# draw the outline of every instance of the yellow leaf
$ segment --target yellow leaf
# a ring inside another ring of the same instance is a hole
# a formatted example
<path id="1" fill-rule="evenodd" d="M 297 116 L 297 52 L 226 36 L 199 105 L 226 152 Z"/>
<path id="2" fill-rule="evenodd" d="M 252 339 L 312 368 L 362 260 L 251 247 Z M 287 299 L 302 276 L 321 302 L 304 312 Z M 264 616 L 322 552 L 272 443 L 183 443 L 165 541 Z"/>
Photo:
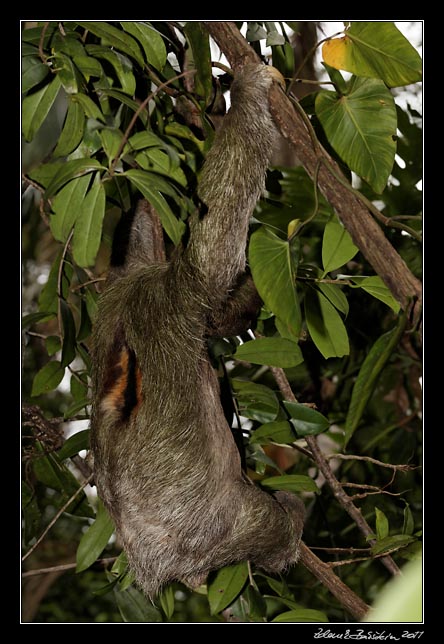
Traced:
<path id="1" fill-rule="evenodd" d="M 325 63 L 336 69 L 346 69 L 350 51 L 349 47 L 353 44 L 347 36 L 343 37 L 330 40 L 325 42 L 322 49 L 323 59 Z"/>

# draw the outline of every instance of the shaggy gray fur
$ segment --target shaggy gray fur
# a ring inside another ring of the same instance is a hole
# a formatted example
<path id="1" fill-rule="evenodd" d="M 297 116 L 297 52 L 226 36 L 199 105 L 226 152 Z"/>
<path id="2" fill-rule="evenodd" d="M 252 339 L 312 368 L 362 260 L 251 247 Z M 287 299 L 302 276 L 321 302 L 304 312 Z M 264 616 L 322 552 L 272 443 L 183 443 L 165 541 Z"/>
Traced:
<path id="1" fill-rule="evenodd" d="M 264 187 L 265 175 L 277 133 L 268 109 L 268 93 L 274 73 L 263 65 L 248 65 L 237 75 L 232 88 L 232 104 L 203 167 L 198 194 L 209 210 L 191 222 L 188 247 L 169 262 L 153 264 L 149 241 L 142 236 L 151 227 L 134 224 L 136 232 L 129 248 L 138 247 L 134 258 L 110 276 L 109 284 L 102 295 L 93 336 L 94 398 L 91 431 L 91 443 L 98 492 L 113 519 L 139 586 L 152 598 L 164 584 L 176 579 L 194 587 L 204 582 L 209 571 L 246 559 L 268 572 L 282 571 L 297 560 L 304 515 L 303 503 L 292 493 L 278 492 L 273 497 L 248 481 L 242 474 L 239 454 L 220 404 L 218 379 L 208 360 L 206 338 L 210 329 L 231 334 L 236 326 L 233 319 L 250 299 L 248 281 L 240 289 L 240 301 L 234 289 L 245 267 L 245 251 L 249 219 Z M 132 352 L 141 375 L 141 402 L 126 419 L 106 401 L 109 373 L 123 347 Z"/>

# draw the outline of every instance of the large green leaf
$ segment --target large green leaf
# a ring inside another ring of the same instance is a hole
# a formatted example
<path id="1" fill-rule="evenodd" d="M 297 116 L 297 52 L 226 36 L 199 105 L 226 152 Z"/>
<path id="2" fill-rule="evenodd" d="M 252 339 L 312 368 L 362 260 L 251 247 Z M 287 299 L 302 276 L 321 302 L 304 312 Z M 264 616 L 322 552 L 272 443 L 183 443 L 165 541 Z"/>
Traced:
<path id="1" fill-rule="evenodd" d="M 355 256 L 359 249 L 354 244 L 349 233 L 341 223 L 337 217 L 332 217 L 325 227 L 324 232 L 322 246 L 322 259 L 324 270 L 324 275 L 342 266 Z"/>
<path id="2" fill-rule="evenodd" d="M 133 169 L 126 172 L 125 174 L 134 185 L 153 206 L 157 210 L 163 226 L 166 232 L 175 245 L 178 244 L 185 230 L 185 224 L 181 221 L 177 219 L 163 196 L 159 191 L 157 178 L 149 173 L 142 170 Z"/>
<path id="3" fill-rule="evenodd" d="M 91 179 L 90 175 L 85 175 L 69 181 L 57 194 L 52 202 L 52 209 L 54 213 L 50 218 L 50 227 L 55 239 L 62 242 L 66 242 L 80 211 L 81 205 L 83 201 Z"/>
<path id="4" fill-rule="evenodd" d="M 75 22 L 97 36 L 102 39 L 102 44 L 112 47 L 129 55 L 137 61 L 142 68 L 144 65 L 144 61 L 138 44 L 132 36 L 122 31 L 105 21 L 83 22 Z"/>
<path id="5" fill-rule="evenodd" d="M 378 193 L 383 191 L 393 166 L 396 149 L 395 141 L 397 122 L 396 110 L 393 98 L 390 92 L 381 80 L 353 77 L 348 84 L 348 93 L 343 96 L 331 91 L 322 91 L 317 94 L 315 104 L 316 113 L 329 142 L 343 161 Z"/>
<path id="6" fill-rule="evenodd" d="M 325 431 L 330 425 L 330 421 L 319 412 L 305 405 L 299 403 L 284 401 L 284 405 L 291 418 L 291 422 L 298 436 L 301 437 L 308 435 L 316 435 Z"/>
<path id="7" fill-rule="evenodd" d="M 53 153 L 53 157 L 66 156 L 72 152 L 79 144 L 83 136 L 85 120 L 85 115 L 82 107 L 76 100 L 70 100 L 68 107 L 66 119 L 57 145 Z"/>
<path id="8" fill-rule="evenodd" d="M 62 461 L 61 463 L 56 453 L 50 453 L 37 458 L 33 462 L 34 473 L 38 480 L 46 486 L 60 493 L 60 498 L 54 497 L 53 502 L 56 508 L 64 506 L 69 499 L 75 495 L 72 501 L 64 511 L 71 514 L 84 517 L 93 517 L 94 514 L 83 489 L 79 490 L 79 482 Z"/>
<path id="9" fill-rule="evenodd" d="M 143 593 L 134 586 L 119 590 L 115 585 L 114 587 L 114 594 L 116 602 L 124 622 L 129 623 L 151 623 L 162 622 L 162 616 L 160 612 L 143 594 Z"/>
<path id="10" fill-rule="evenodd" d="M 218 571 L 215 578 L 208 586 L 208 597 L 211 613 L 216 614 L 220 612 L 232 603 L 242 590 L 248 577 L 248 567 L 247 562 L 243 562 L 233 565 L 227 566 Z"/>
<path id="11" fill-rule="evenodd" d="M 261 480 L 261 485 L 276 490 L 282 490 L 294 492 L 314 492 L 319 493 L 319 489 L 314 480 L 308 476 L 304 475 L 283 475 L 279 476 L 269 477 L 268 478 Z"/>
<path id="12" fill-rule="evenodd" d="M 26 93 L 35 86 L 41 83 L 44 78 L 46 77 L 49 72 L 49 67 L 38 58 L 33 56 L 22 56 L 22 78 L 21 89 L 22 93 Z"/>
<path id="13" fill-rule="evenodd" d="M 87 430 L 82 430 L 76 433 L 66 440 L 61 449 L 57 453 L 60 460 L 66 459 L 76 455 L 83 450 L 89 449 L 89 441 L 90 429 L 85 429 Z"/>
<path id="14" fill-rule="evenodd" d="M 24 136 L 27 141 L 31 141 L 47 116 L 49 111 L 54 103 L 61 88 L 61 81 L 57 75 L 52 81 L 39 90 L 25 97 L 22 104 L 22 131 Z"/>
<path id="15" fill-rule="evenodd" d="M 130 22 L 121 22 L 123 29 L 135 37 L 140 44 L 141 44 L 145 54 L 147 62 L 161 72 L 165 65 L 167 57 L 167 53 L 164 41 L 160 34 L 144 22 L 136 21 Z"/>
<path id="16" fill-rule="evenodd" d="M 349 407 L 345 423 L 345 434 L 344 445 L 346 446 L 359 424 L 363 413 L 376 385 L 378 379 L 383 369 L 403 334 L 406 323 L 406 316 L 402 315 L 399 319 L 397 326 L 392 329 L 378 338 L 369 351 L 362 365 L 353 388 Z"/>
<path id="17" fill-rule="evenodd" d="M 208 31 L 203 27 L 202 23 L 195 21 L 189 21 L 185 27 L 185 33 L 191 48 L 192 54 L 192 59 L 191 63 L 196 67 L 197 73 L 194 79 L 195 85 L 195 90 L 198 97 L 203 99 L 203 106 L 206 107 L 211 100 L 213 91 L 212 66 L 211 63 L 211 54 Z"/>
<path id="18" fill-rule="evenodd" d="M 110 538 L 114 531 L 114 524 L 108 513 L 100 500 L 98 502 L 96 518 L 94 522 L 84 534 L 80 540 L 76 556 L 76 572 L 80 572 L 90 567 L 100 555 L 106 546 Z"/>
<path id="19" fill-rule="evenodd" d="M 280 614 L 273 618 L 272 623 L 281 623 L 290 622 L 294 623 L 305 622 L 327 623 L 329 621 L 325 613 L 314 609 L 301 608 L 288 611 Z"/>
<path id="20" fill-rule="evenodd" d="M 276 420 L 279 410 L 279 402 L 274 392 L 267 386 L 252 382 L 233 379 L 232 384 L 233 390 L 237 399 L 240 413 L 248 418 L 257 420 L 264 423 Z"/>
<path id="21" fill-rule="evenodd" d="M 71 265 L 64 261 L 61 273 L 61 278 L 59 281 L 60 263 L 63 259 L 63 252 L 61 250 L 53 262 L 47 281 L 42 290 L 39 297 L 39 310 L 44 313 L 53 313 L 58 314 L 58 299 L 60 294 L 65 300 L 68 296 L 71 280 L 73 273 L 73 269 Z"/>
<path id="22" fill-rule="evenodd" d="M 390 87 L 406 85 L 422 80 L 422 62 L 418 53 L 398 29 L 393 22 L 374 21 L 370 22 L 353 22 L 342 38 L 330 40 L 323 44 L 323 56 L 326 63 L 337 69 L 343 69 L 358 76 L 378 78 Z"/>
<path id="23" fill-rule="evenodd" d="M 76 262 L 79 266 L 86 267 L 93 265 L 101 242 L 102 227 L 105 210 L 105 191 L 103 185 L 100 180 L 100 176 L 97 172 L 93 185 L 89 191 L 81 204 L 78 216 L 75 224 L 73 238 L 73 256 Z"/>
<path id="24" fill-rule="evenodd" d="M 273 442 L 283 444 L 291 444 L 298 438 L 292 425 L 289 421 L 272 421 L 262 425 L 253 432 L 249 443 L 267 444 Z"/>
<path id="25" fill-rule="evenodd" d="M 351 281 L 352 281 L 369 294 L 383 302 L 393 310 L 397 314 L 400 309 L 400 304 L 394 298 L 390 290 L 382 280 L 380 276 L 377 275 L 373 276 L 350 276 Z"/>
<path id="26" fill-rule="evenodd" d="M 275 314 L 286 326 L 295 339 L 299 339 L 301 324 L 301 313 L 295 285 L 296 267 L 291 247 L 289 242 L 281 239 L 263 227 L 252 234 L 249 246 L 249 262 L 256 287 L 267 308 Z"/>
<path id="27" fill-rule="evenodd" d="M 308 330 L 313 341 L 319 350 L 326 359 L 333 357 L 341 357 L 348 354 L 350 350 L 347 332 L 343 322 L 335 307 L 321 292 L 313 290 L 309 290 L 306 295 L 305 300 L 305 314 Z"/>
<path id="28" fill-rule="evenodd" d="M 121 86 L 122 91 L 131 96 L 134 95 L 136 87 L 136 81 L 133 72 L 132 64 L 128 58 L 118 52 L 99 45 L 91 44 L 86 47 L 87 51 L 90 55 L 107 61 L 114 69 Z"/>
<path id="29" fill-rule="evenodd" d="M 266 338 L 259 338 L 253 341 L 246 342 L 238 347 L 235 354 L 234 358 L 258 364 L 286 368 L 296 366 L 304 361 L 300 348 L 295 341 L 284 338 L 274 337 L 276 338 Z"/>
<path id="30" fill-rule="evenodd" d="M 57 171 L 47 185 L 45 196 L 49 198 L 57 192 L 69 181 L 77 177 L 79 177 L 94 171 L 95 170 L 105 170 L 106 168 L 100 164 L 99 160 L 86 158 L 80 158 L 67 161 L 63 164 L 57 163 Z"/>
<path id="31" fill-rule="evenodd" d="M 47 393 L 58 386 L 63 378 L 65 371 L 65 369 L 59 361 L 51 361 L 42 367 L 37 373 L 34 378 L 32 387 L 31 396 L 36 396 Z"/>

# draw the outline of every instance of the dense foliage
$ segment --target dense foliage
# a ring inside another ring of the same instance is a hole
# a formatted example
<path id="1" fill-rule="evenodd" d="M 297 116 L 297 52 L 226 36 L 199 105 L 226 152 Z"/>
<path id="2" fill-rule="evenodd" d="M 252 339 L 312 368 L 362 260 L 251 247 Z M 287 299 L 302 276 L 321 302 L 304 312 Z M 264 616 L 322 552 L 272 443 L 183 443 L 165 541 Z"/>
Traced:
<path id="1" fill-rule="evenodd" d="M 22 499 L 25 570 L 55 568 L 51 572 L 24 578 L 23 620 L 44 622 L 165 621 L 197 622 L 239 618 L 244 621 L 345 621 L 351 618 L 337 600 L 301 565 L 294 566 L 284 578 L 271 578 L 243 563 L 217 571 L 197 593 L 172 583 L 152 606 L 133 585 L 107 513 L 85 481 L 91 476 L 87 460 L 90 362 L 87 344 L 109 258 L 113 231 L 122 211 L 128 211 L 143 196 L 155 207 L 162 223 L 168 254 L 181 242 L 187 219 L 196 208 L 196 184 L 229 88 L 230 76 L 226 69 L 212 69 L 209 35 L 200 23 L 71 22 L 25 23 L 22 30 L 23 233 L 23 466 Z M 249 476 L 267 489 L 287 489 L 303 495 L 308 513 L 303 539 L 365 602 L 372 603 L 390 576 L 379 557 L 388 553 L 398 566 L 419 556 L 422 522 L 420 336 L 385 283 L 376 274 L 303 167 L 278 161 L 267 177 L 267 191 L 254 213 L 248 252 L 249 266 L 264 303 L 255 334 L 222 339 L 210 347 L 216 366 L 225 363 L 243 431 Z M 421 80 L 421 58 L 393 23 L 346 23 L 342 36 L 323 43 L 323 63 L 331 84 L 315 86 L 300 102 L 316 135 L 353 183 L 389 220 L 384 233 L 416 278 L 421 278 L 421 115 L 407 103 L 397 104 L 397 89 Z M 306 24 L 247 23 L 246 40 L 282 72 L 292 89 L 303 63 L 294 44 Z M 316 436 L 325 454 L 349 457 L 328 460 L 335 475 L 375 533 L 370 544 L 332 493 L 306 448 L 305 436 Z M 299 402 L 285 401 L 272 368 L 283 370 Z M 54 518 L 55 522 L 38 545 L 32 548 Z"/>

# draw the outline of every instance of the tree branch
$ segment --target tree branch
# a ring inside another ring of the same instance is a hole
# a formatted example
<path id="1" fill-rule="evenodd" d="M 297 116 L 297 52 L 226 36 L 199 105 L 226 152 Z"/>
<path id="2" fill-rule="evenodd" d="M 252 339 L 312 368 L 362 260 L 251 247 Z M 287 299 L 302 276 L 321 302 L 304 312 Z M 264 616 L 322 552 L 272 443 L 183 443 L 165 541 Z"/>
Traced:
<path id="1" fill-rule="evenodd" d="M 322 156 L 327 161 L 319 168 L 319 187 L 323 195 L 333 207 L 351 236 L 354 243 L 361 251 L 376 272 L 383 280 L 403 309 L 414 306 L 413 317 L 414 322 L 419 321 L 422 296 L 421 284 L 411 272 L 403 260 L 390 243 L 377 223 L 370 214 L 366 206 L 329 171 L 328 166 L 332 168 L 336 174 L 342 176 L 339 168 L 330 156 L 319 146 Z M 269 96 L 271 113 L 283 137 L 297 149 L 298 157 L 310 177 L 314 177 L 316 167 L 319 160 L 319 152 L 314 146 L 302 116 L 295 110 L 290 100 L 277 86 L 273 85 Z M 203 22 L 206 28 L 235 70 L 241 67 L 248 62 L 260 62 L 259 58 L 232 22 Z"/>
<path id="2" fill-rule="evenodd" d="M 347 586 L 341 581 L 331 569 L 329 565 L 320 560 L 310 549 L 306 544 L 301 541 L 300 546 L 300 561 L 338 600 L 345 609 L 358 620 L 362 620 L 365 615 L 369 610 L 370 607 Z"/>

